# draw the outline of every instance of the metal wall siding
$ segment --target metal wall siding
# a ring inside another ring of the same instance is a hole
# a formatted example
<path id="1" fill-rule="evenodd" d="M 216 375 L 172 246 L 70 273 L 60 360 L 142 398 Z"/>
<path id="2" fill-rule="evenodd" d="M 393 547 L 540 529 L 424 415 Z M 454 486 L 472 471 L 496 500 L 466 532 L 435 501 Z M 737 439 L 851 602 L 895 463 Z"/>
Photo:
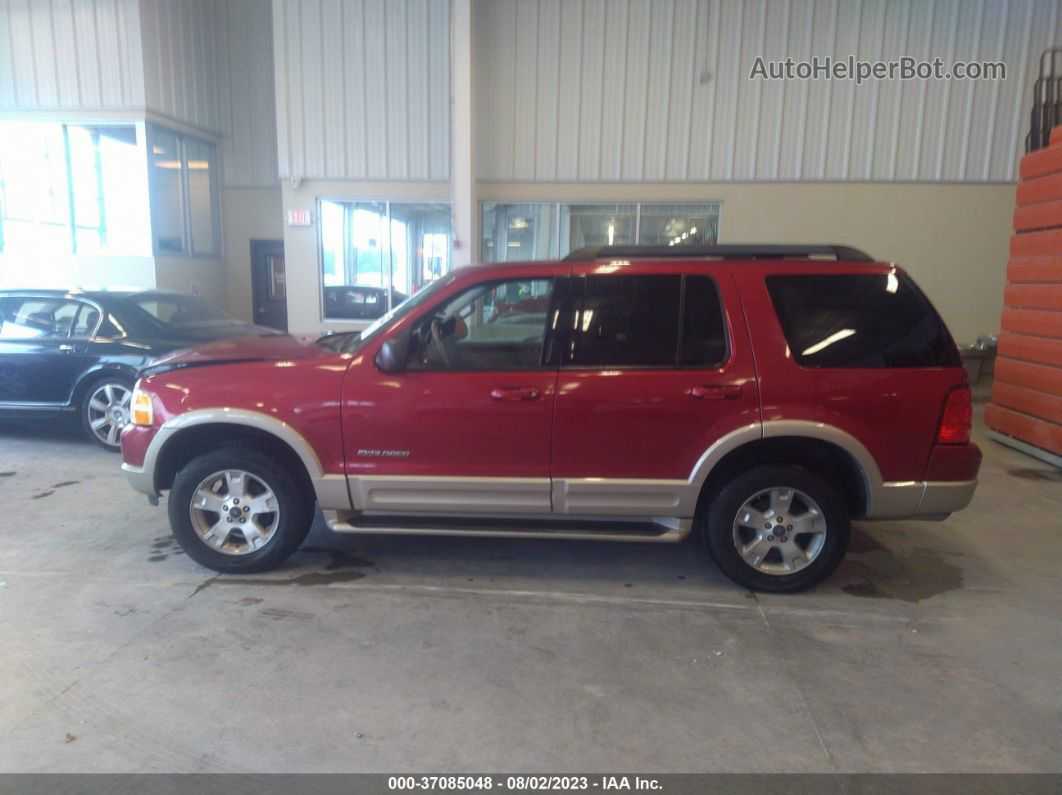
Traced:
<path id="1" fill-rule="evenodd" d="M 139 38 L 139 6 L 136 0 L 55 0 L 45 3 L 28 0 L 0 0 L 0 110 L 123 110 L 144 107 L 144 93 Z"/>
<path id="2" fill-rule="evenodd" d="M 1062 0 L 609 0 L 477 0 L 479 100 L 485 104 L 480 178 L 493 181 L 646 180 L 713 181 L 741 180 L 1012 181 L 1015 177 L 1031 103 L 1031 86 L 1040 53 L 1057 41 Z M 854 81 L 749 81 L 755 56 L 783 59 L 787 54 L 798 60 L 826 56 L 888 61 L 905 55 L 945 61 L 1005 61 L 1006 81 L 869 81 L 857 87 Z"/>
<path id="3" fill-rule="evenodd" d="M 146 107 L 150 110 L 192 126 L 215 133 L 222 133 L 221 114 L 218 98 L 221 75 L 218 66 L 218 43 L 216 36 L 226 17 L 226 4 L 205 0 L 141 0 L 140 7 L 144 55 L 143 62 Z"/>
<path id="4" fill-rule="evenodd" d="M 274 40 L 278 135 L 278 174 L 286 178 L 426 180 L 449 178 L 449 9 L 447 0 L 273 0 Z"/>
<path id="5" fill-rule="evenodd" d="M 218 64 L 218 103 L 222 133 L 222 185 L 226 187 L 275 187 L 277 183 L 277 146 L 275 100 L 273 85 L 272 30 L 271 7 L 268 0 L 226 0 L 217 20 Z"/>

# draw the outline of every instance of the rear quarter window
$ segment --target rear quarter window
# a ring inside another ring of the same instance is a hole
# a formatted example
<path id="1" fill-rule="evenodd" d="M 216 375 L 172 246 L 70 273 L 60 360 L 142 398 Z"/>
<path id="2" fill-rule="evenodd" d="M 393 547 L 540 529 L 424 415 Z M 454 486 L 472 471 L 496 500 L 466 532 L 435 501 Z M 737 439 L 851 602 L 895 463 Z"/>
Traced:
<path id="1" fill-rule="evenodd" d="M 958 366 L 960 362 L 957 350 L 945 326 L 928 300 L 908 276 L 891 274 L 834 274 L 778 275 L 766 277 L 766 285 L 793 357 L 801 366 L 827 368 L 902 368 Z"/>

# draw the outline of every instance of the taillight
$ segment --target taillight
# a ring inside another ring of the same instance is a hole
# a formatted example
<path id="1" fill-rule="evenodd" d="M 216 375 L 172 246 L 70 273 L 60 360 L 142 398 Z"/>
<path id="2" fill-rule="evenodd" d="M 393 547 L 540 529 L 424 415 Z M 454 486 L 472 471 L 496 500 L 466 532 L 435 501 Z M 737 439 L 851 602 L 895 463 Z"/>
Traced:
<path id="1" fill-rule="evenodd" d="M 937 435 L 937 444 L 969 444 L 973 413 L 970 386 L 964 385 L 952 389 L 947 395 Z"/>

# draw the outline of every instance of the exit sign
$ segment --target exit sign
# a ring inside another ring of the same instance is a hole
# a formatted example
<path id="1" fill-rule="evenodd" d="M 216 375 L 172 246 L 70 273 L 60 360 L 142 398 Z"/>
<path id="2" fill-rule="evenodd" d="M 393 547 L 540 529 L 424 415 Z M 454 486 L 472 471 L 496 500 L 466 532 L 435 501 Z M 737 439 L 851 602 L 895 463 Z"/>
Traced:
<path id="1" fill-rule="evenodd" d="M 311 215 L 311 211 L 307 209 L 289 209 L 286 216 L 287 224 L 291 226 L 310 226 L 312 221 Z"/>

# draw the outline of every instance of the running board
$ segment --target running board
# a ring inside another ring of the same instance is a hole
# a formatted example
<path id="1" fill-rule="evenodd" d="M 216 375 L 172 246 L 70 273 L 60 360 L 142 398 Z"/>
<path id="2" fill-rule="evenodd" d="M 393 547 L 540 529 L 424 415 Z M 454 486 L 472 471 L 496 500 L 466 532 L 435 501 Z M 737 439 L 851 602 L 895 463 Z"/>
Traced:
<path id="1" fill-rule="evenodd" d="M 686 538 L 692 530 L 692 519 L 664 518 L 639 520 L 606 518 L 594 519 L 540 516 L 536 517 L 520 517 L 393 515 L 340 512 L 327 510 L 323 512 L 327 526 L 334 532 L 413 535 L 507 537 L 618 541 L 677 542 Z"/>

